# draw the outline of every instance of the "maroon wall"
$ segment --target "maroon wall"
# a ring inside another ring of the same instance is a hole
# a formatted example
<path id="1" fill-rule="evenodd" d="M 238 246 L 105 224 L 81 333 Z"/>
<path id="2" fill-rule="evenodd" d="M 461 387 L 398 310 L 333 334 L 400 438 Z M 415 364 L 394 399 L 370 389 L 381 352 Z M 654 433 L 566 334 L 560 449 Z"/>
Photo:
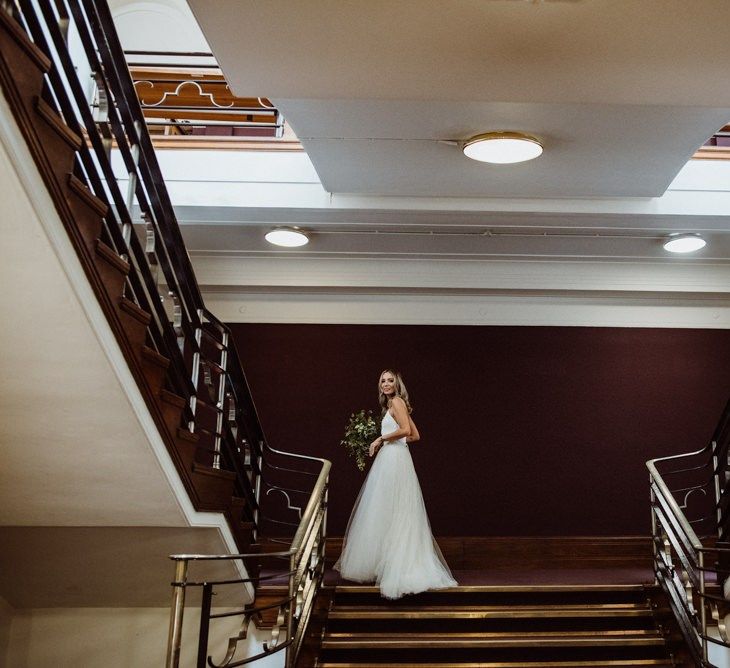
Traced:
<path id="1" fill-rule="evenodd" d="M 392 365 L 401 370 L 408 386 L 422 440 L 411 447 L 435 535 L 627 535 L 647 533 L 649 523 L 646 459 L 698 449 L 707 443 L 730 392 L 730 332 L 716 330 L 599 328 L 291 325 L 240 324 L 231 326 L 271 446 L 331 459 L 330 535 L 342 535 L 354 499 L 364 478 L 338 444 L 351 411 L 377 407 L 376 387 L 379 371 Z"/>

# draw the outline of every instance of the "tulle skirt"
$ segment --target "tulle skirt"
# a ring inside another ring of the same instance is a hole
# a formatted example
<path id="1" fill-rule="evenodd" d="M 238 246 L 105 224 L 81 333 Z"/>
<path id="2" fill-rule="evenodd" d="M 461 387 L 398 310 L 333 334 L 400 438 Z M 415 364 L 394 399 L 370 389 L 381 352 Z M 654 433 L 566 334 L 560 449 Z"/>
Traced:
<path id="1" fill-rule="evenodd" d="M 349 521 L 340 559 L 335 567 L 344 579 L 360 582 L 374 582 L 379 586 L 382 596 L 393 599 L 409 594 L 435 589 L 450 587 L 456 584 L 438 546 L 433 538 L 421 491 L 408 446 L 399 444 L 385 444 L 379 451 L 358 497 Z"/>

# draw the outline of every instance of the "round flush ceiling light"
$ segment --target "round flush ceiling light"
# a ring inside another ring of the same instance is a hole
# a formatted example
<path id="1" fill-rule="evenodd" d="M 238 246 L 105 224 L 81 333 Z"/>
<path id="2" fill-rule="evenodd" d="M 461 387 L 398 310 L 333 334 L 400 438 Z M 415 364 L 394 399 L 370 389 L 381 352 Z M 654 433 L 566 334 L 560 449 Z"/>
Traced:
<path id="1" fill-rule="evenodd" d="M 533 136 L 517 132 L 489 132 L 472 137 L 463 143 L 462 150 L 467 157 L 477 161 L 498 164 L 506 164 L 522 162 L 534 159 L 542 154 L 543 148 L 540 142 Z"/>
<path id="2" fill-rule="evenodd" d="M 278 246 L 289 247 L 299 247 L 307 244 L 309 240 L 307 235 L 300 230 L 294 228 L 284 227 L 280 227 L 272 230 L 265 235 L 265 239 L 270 243 Z"/>
<path id="3" fill-rule="evenodd" d="M 670 235 L 663 245 L 664 249 L 673 253 L 689 253 L 699 250 L 705 246 L 706 242 L 702 237 L 697 234 L 690 233 L 682 234 Z"/>

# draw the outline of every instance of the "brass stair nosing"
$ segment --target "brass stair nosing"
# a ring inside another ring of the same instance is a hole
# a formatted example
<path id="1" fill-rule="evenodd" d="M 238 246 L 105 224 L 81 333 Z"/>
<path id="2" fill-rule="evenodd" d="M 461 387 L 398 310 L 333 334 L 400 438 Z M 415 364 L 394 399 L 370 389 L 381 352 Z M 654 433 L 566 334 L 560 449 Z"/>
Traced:
<path id="1" fill-rule="evenodd" d="M 427 668 L 576 668 L 587 668 L 593 666 L 603 667 L 612 666 L 676 666 L 670 659 L 628 659 L 610 660 L 595 661 L 566 661 L 506 662 L 467 662 L 429 663 Z M 317 668 L 426 668 L 423 663 L 372 663 L 350 662 L 331 662 L 325 661 L 317 664 Z"/>
<path id="2" fill-rule="evenodd" d="M 322 642 L 322 649 L 366 649 L 370 650 L 387 649 L 392 649 L 481 648 L 513 648 L 572 647 L 605 647 L 618 646 L 622 647 L 637 646 L 664 646 L 664 641 L 661 637 L 651 638 L 595 638 L 583 638 L 495 639 L 486 639 L 452 640 L 446 639 L 420 640 L 409 641 L 405 640 L 379 640 L 375 639 L 365 640 L 350 640 L 334 641 L 326 639 Z"/>
<path id="3" fill-rule="evenodd" d="M 645 591 L 647 587 L 653 587 L 653 584 L 589 584 L 579 585 L 575 584 L 557 585 L 466 585 L 426 591 L 421 593 L 431 595 L 465 593 L 534 593 L 538 592 L 563 593 L 584 592 L 588 593 L 599 592 L 612 592 L 621 593 Z M 334 588 L 336 593 L 345 594 L 380 594 L 380 590 L 377 586 L 349 585 L 338 585 Z"/>
<path id="4" fill-rule="evenodd" d="M 517 610 L 491 611 L 408 611 L 356 612 L 332 610 L 327 617 L 334 620 L 380 620 L 387 619 L 391 620 L 424 619 L 566 619 L 599 618 L 622 618 L 653 617 L 652 611 L 648 609 L 633 609 L 629 610 L 580 610 L 558 611 L 521 611 Z"/>
<path id="5" fill-rule="evenodd" d="M 441 631 L 439 632 L 379 632 L 375 633 L 359 632 L 333 632 L 327 634 L 326 638 L 354 638 L 389 639 L 393 638 L 410 639 L 459 638 L 525 638 L 524 632 L 507 631 L 499 632 L 484 632 L 480 631 L 458 632 Z M 530 638 L 593 638 L 599 636 L 607 636 L 623 638 L 629 636 L 659 636 L 659 632 L 654 629 L 624 629 L 614 630 L 567 631 L 536 631 L 528 633 Z"/>

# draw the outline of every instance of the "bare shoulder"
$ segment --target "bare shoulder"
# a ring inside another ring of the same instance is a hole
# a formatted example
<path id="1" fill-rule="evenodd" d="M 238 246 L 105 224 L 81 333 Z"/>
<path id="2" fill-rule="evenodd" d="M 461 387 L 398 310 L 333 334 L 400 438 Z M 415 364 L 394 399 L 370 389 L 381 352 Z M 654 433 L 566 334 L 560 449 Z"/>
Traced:
<path id="1" fill-rule="evenodd" d="M 396 396 L 391 401 L 391 406 L 395 409 L 402 409 L 406 410 L 406 405 L 404 400 L 400 397 Z"/>

